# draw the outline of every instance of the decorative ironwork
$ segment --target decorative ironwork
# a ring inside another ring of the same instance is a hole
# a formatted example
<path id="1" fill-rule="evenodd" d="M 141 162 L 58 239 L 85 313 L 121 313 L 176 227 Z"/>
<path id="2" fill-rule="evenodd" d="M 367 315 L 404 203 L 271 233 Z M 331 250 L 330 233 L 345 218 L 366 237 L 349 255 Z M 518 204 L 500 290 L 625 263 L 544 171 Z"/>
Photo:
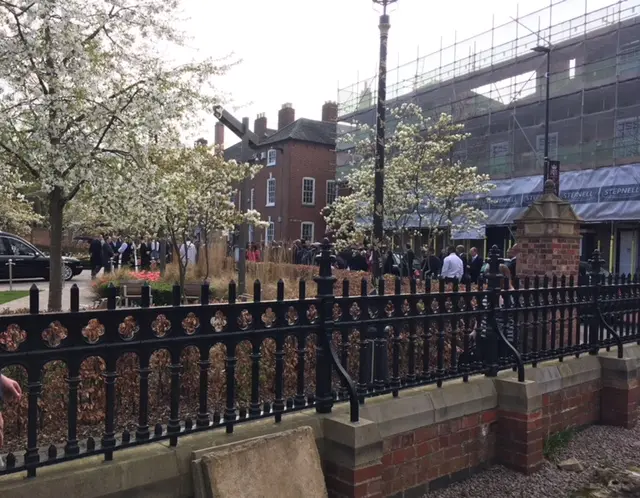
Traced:
<path id="1" fill-rule="evenodd" d="M 640 280 L 630 276 L 602 278 L 600 253 L 594 253 L 591 273 L 577 286 L 573 277 L 515 280 L 506 287 L 499 271 L 500 259 L 495 247 L 491 254 L 487 285 L 472 286 L 470 282 L 447 284 L 442 280 L 417 282 L 397 279 L 387 293 L 382 279 L 371 294 L 365 281 L 355 293 L 350 293 L 349 282 L 343 282 L 340 295 L 334 295 L 335 280 L 331 268 L 331 246 L 326 240 L 319 248 L 319 274 L 315 279 L 317 296 L 309 299 L 305 282 L 300 282 L 298 299 L 285 299 L 284 282 L 277 282 L 277 300 L 262 301 L 262 284 L 255 282 L 252 299 L 236 303 L 236 284 L 229 283 L 229 303 L 209 303 L 206 291 L 202 305 L 183 305 L 178 298 L 174 306 L 154 307 L 144 299 L 141 308 L 116 309 L 117 288 L 108 288 L 108 309 L 42 314 L 37 307 L 37 287 L 31 290 L 34 305 L 29 314 L 0 316 L 0 368 L 17 364 L 24 366 L 30 379 L 39 379 L 44 365 L 64 358 L 69 370 L 66 385 L 68 436 L 64 448 L 38 438 L 42 384 L 31 380 L 27 389 L 28 411 L 26 453 L 5 455 L 7 464 L 0 474 L 23 471 L 33 476 L 39 466 L 100 453 L 111 460 L 119 449 L 166 439 L 175 446 L 182 435 L 223 427 L 231 433 L 237 423 L 271 416 L 278 422 L 290 412 L 311 408 L 327 414 L 336 403 L 349 401 L 352 420 L 358 421 L 360 404 L 370 397 L 398 393 L 403 389 L 428 384 L 442 385 L 447 379 L 460 378 L 464 381 L 477 374 L 496 375 L 498 371 L 517 368 L 519 380 L 524 380 L 524 366 L 572 355 L 595 354 L 602 348 L 617 347 L 620 356 L 623 344 L 640 341 Z M 135 419 L 121 424 L 116 379 L 124 373 L 116 363 L 133 352 L 140 363 L 134 370 L 139 388 Z M 85 442 L 78 439 L 93 428 L 78 429 L 83 422 L 83 406 L 101 396 L 104 401 L 102 434 L 94 432 Z M 88 357 L 101 357 L 101 383 L 89 394 L 80 379 L 79 364 Z M 161 378 L 164 394 L 161 418 L 151 412 L 153 378 Z M 184 389 L 185 376 L 197 379 L 194 388 Z M 223 386 L 220 400 L 212 402 L 211 391 Z M 188 403 L 195 411 L 185 416 L 189 393 L 196 394 Z M 160 362 L 151 359 L 155 351 L 163 351 Z"/>

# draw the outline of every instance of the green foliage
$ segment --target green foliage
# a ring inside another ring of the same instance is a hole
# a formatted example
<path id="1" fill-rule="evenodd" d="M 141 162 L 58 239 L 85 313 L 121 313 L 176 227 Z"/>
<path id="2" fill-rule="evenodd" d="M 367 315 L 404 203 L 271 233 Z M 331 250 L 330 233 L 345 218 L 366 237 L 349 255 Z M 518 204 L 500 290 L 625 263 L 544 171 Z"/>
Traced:
<path id="1" fill-rule="evenodd" d="M 565 448 L 566 448 L 577 432 L 576 428 L 572 427 L 563 430 L 552 435 L 544 442 L 543 454 L 546 459 L 553 461 L 555 461 L 559 452 Z"/>

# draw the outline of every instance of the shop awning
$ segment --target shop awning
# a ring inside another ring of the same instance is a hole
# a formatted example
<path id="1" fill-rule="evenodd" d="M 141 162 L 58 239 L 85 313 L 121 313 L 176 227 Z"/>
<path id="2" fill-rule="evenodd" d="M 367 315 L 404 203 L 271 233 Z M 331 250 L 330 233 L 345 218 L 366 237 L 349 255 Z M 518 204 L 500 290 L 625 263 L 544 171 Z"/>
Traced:
<path id="1" fill-rule="evenodd" d="M 640 221 L 640 164 L 567 172 L 561 173 L 560 196 L 572 204 L 577 214 L 587 223 L 615 221 Z M 492 190 L 490 196 L 471 201 L 487 214 L 486 226 L 510 225 L 536 199 L 543 193 L 543 176 L 534 176 L 492 181 L 496 188 Z"/>

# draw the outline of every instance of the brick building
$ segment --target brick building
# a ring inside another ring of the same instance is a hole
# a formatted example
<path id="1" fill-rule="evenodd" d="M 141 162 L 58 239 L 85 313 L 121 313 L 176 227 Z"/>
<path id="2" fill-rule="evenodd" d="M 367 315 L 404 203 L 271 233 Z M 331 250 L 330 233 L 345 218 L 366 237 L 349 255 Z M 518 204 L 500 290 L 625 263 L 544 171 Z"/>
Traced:
<path id="1" fill-rule="evenodd" d="M 249 229 L 249 242 L 290 241 L 303 238 L 309 241 L 319 241 L 325 233 L 325 223 L 320 211 L 336 197 L 335 146 L 337 103 L 327 102 L 322 106 L 322 121 L 295 117 L 295 110 L 291 104 L 284 104 L 279 112 L 277 129 L 268 128 L 265 114 L 258 115 L 254 122 L 253 132 L 260 138 L 260 147 L 252 152 L 253 161 L 261 163 L 263 167 L 244 189 L 244 203 L 240 193 L 238 201 L 245 207 L 258 210 L 262 215 L 262 219 L 271 223 L 267 229 Z M 241 160 L 243 144 L 239 143 L 225 149 L 225 158 Z M 224 126 L 219 122 L 216 126 L 216 144 L 224 142 Z"/>

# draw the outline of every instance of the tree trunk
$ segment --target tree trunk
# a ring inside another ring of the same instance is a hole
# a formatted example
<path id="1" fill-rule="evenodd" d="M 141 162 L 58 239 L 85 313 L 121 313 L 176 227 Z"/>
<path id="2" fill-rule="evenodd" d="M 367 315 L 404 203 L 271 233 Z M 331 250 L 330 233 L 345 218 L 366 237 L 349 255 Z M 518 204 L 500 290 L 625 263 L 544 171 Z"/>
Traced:
<path id="1" fill-rule="evenodd" d="M 62 294 L 63 290 L 62 271 L 62 249 L 63 227 L 63 216 L 64 204 L 61 189 L 57 187 L 48 195 L 49 205 L 50 239 L 50 273 L 48 309 L 54 311 L 60 311 L 62 308 Z"/>

